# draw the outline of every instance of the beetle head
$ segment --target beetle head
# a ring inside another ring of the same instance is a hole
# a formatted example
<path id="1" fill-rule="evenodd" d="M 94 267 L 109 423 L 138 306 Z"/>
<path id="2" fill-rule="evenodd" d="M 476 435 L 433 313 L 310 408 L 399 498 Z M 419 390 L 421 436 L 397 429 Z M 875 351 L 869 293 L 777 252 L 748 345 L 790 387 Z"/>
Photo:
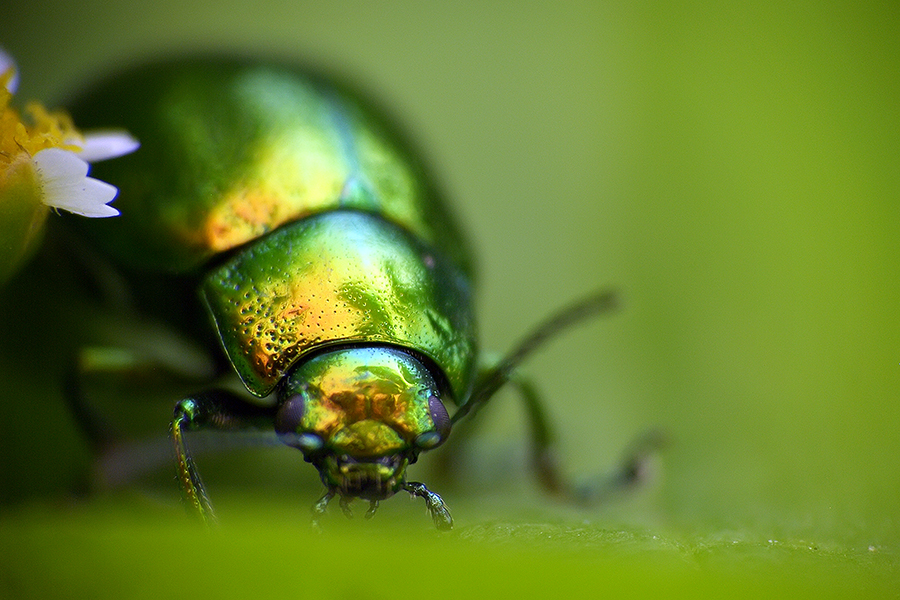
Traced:
<path id="1" fill-rule="evenodd" d="M 379 500 L 393 495 L 405 481 L 407 465 L 415 462 L 421 451 L 435 448 L 445 441 L 450 431 L 450 418 L 440 398 L 441 392 L 432 374 L 421 361 L 402 349 L 383 346 L 353 346 L 326 351 L 298 364 L 287 377 L 280 391 L 276 431 L 283 443 L 302 450 L 306 460 L 317 468 L 326 487 L 346 497 Z"/>

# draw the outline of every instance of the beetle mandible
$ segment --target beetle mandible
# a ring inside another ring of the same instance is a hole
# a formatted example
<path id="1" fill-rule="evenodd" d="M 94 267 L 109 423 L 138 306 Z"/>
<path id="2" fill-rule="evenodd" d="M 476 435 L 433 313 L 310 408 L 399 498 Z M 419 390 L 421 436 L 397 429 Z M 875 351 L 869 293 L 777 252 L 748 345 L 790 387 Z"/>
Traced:
<path id="1" fill-rule="evenodd" d="M 462 234 L 418 161 L 379 117 L 346 90 L 289 66 L 231 59 L 177 60 L 131 70 L 103 82 L 73 106 L 76 119 L 85 127 L 98 123 L 126 128 L 143 143 L 138 153 L 95 167 L 96 176 L 120 188 L 117 219 L 76 224 L 99 253 L 132 279 L 146 282 L 153 272 L 183 282 L 200 300 L 169 301 L 171 322 L 224 350 L 220 366 L 236 371 L 249 395 L 216 388 L 178 401 L 171 427 L 179 479 L 190 509 L 209 522 L 215 515 L 185 439 L 185 432 L 200 429 L 238 430 L 254 427 L 273 428 L 282 442 L 297 449 L 318 471 L 326 492 L 313 508 L 316 520 L 336 495 L 347 513 L 351 499 L 368 500 L 370 517 L 380 501 L 402 491 L 423 498 L 437 528 L 450 529 L 453 519 L 440 496 L 406 477 L 407 466 L 446 440 L 453 424 L 483 405 L 510 380 L 523 392 L 533 424 L 533 461 L 543 485 L 551 491 L 574 499 L 576 489 L 559 474 L 544 413 L 531 387 L 514 370 L 532 351 L 570 325 L 614 307 L 615 294 L 602 290 L 560 311 L 526 337 L 506 358 L 492 365 L 480 364 L 472 305 L 472 262 Z M 646 447 L 629 455 L 618 479 L 633 478 Z"/>

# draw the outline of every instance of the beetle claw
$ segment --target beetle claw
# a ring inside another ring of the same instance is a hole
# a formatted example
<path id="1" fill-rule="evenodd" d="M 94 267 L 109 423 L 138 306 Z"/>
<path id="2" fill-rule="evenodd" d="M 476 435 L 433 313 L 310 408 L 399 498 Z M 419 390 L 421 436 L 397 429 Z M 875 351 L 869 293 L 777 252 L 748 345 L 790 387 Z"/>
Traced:
<path id="1" fill-rule="evenodd" d="M 449 530 L 453 528 L 453 519 L 448 509 L 439 495 L 427 489 L 425 485 L 419 482 L 408 482 L 403 484 L 401 488 L 410 493 L 412 497 L 420 497 L 424 499 L 426 503 L 426 507 L 430 514 L 434 523 L 435 527 L 441 530 Z"/>
<path id="2" fill-rule="evenodd" d="M 320 517 L 325 514 L 328 504 L 335 495 L 335 491 L 329 489 L 312 507 L 313 516 L 311 525 L 314 530 L 321 531 L 320 522 Z"/>
<path id="3" fill-rule="evenodd" d="M 352 519 L 353 515 L 352 510 L 350 506 L 351 499 L 347 497 L 342 496 L 339 502 L 341 509 L 343 513 L 348 519 Z"/>

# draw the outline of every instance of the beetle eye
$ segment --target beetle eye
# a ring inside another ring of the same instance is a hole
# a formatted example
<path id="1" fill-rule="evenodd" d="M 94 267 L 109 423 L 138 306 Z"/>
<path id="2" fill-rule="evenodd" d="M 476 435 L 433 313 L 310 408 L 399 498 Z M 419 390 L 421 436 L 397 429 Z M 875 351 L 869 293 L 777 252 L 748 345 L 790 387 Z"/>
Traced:
<path id="1" fill-rule="evenodd" d="M 429 413 L 433 422 L 434 428 L 419 435 L 415 440 L 415 445 L 422 449 L 427 450 L 435 448 L 441 445 L 447 438 L 450 432 L 451 424 L 449 414 L 440 399 L 435 395 L 431 395 L 428 400 Z"/>
<path id="2" fill-rule="evenodd" d="M 302 395 L 297 394 L 289 398 L 278 410 L 275 421 L 275 430 L 279 437 L 286 435 L 296 434 L 300 428 L 305 412 L 306 405 Z"/>
<path id="3" fill-rule="evenodd" d="M 445 441 L 450 434 L 451 426 L 450 416 L 442 402 L 436 395 L 431 395 L 428 400 L 429 412 L 434 424 L 434 431 L 430 433 L 436 433 L 438 437 L 437 441 L 433 441 L 429 448 L 436 447 Z"/>

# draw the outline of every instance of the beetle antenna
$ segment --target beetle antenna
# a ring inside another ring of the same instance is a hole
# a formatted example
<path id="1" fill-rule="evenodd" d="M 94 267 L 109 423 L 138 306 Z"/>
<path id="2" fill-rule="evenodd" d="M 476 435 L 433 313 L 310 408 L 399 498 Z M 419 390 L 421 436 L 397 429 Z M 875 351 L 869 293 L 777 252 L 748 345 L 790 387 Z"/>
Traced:
<path id="1" fill-rule="evenodd" d="M 618 304 L 618 294 L 614 291 L 606 289 L 594 293 L 562 309 L 537 327 L 518 344 L 512 351 L 495 366 L 483 373 L 475 387 L 469 401 L 460 406 L 452 418 L 452 423 L 456 423 L 468 414 L 472 409 L 476 409 L 485 403 L 505 384 L 509 381 L 516 368 L 536 350 L 567 329 L 589 318 L 601 315 L 614 310 Z"/>

